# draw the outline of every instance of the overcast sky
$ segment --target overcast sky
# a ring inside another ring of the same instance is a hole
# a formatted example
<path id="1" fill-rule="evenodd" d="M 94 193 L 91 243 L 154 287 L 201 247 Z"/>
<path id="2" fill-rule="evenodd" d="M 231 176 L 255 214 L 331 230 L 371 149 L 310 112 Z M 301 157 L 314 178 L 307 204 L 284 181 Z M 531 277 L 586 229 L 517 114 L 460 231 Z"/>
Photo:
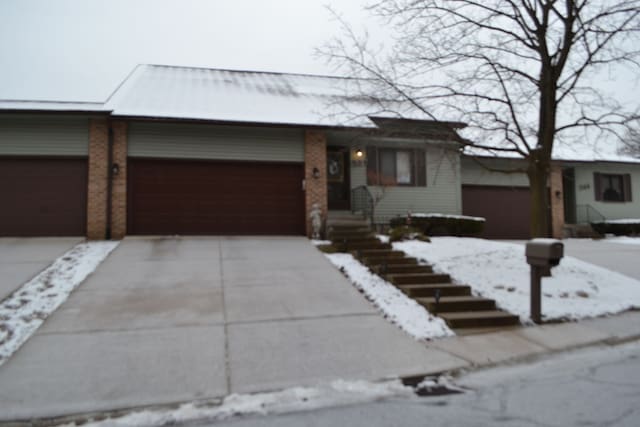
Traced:
<path id="1" fill-rule="evenodd" d="M 366 0 L 0 0 L 0 99 L 103 101 L 138 63 L 144 63 L 320 74 L 333 74 L 333 70 L 313 56 L 313 51 L 337 33 L 338 26 L 323 5 L 330 4 L 359 29 L 366 26 L 374 36 L 382 40 L 377 22 L 361 9 Z M 637 106 L 639 84 L 637 71 L 615 69 L 605 73 L 593 84 L 617 88 L 619 95 Z"/>
<path id="2" fill-rule="evenodd" d="M 138 63 L 147 63 L 320 74 L 331 74 L 332 70 L 313 56 L 313 50 L 336 33 L 337 25 L 323 5 L 332 4 L 343 12 L 346 18 L 358 22 L 363 16 L 362 0 L 60 0 L 0 0 L 0 99 L 92 100 L 103 101 Z"/>

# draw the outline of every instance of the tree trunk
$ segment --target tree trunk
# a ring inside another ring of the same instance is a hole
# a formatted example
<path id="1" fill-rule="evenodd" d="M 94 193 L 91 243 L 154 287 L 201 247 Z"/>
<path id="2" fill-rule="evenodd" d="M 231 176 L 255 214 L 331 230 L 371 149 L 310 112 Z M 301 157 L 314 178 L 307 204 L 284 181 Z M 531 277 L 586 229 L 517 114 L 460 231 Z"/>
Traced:
<path id="1" fill-rule="evenodd" d="M 541 237 L 550 237 L 549 214 L 549 201 L 547 185 L 550 171 L 551 158 L 556 129 L 556 119 L 557 103 L 556 99 L 557 87 L 557 78 L 549 57 L 543 58 L 540 81 L 540 104 L 538 130 L 538 139 L 536 148 L 530 151 L 528 159 L 528 168 L 527 172 L 530 184 L 531 194 L 531 216 L 530 233 L 532 238 Z"/>
<path id="2" fill-rule="evenodd" d="M 527 174 L 529 179 L 531 194 L 531 211 L 530 234 L 532 238 L 541 237 L 550 237 L 549 216 L 549 204 L 547 184 L 549 173 L 549 162 L 544 159 L 544 154 L 538 151 L 531 154 Z"/>

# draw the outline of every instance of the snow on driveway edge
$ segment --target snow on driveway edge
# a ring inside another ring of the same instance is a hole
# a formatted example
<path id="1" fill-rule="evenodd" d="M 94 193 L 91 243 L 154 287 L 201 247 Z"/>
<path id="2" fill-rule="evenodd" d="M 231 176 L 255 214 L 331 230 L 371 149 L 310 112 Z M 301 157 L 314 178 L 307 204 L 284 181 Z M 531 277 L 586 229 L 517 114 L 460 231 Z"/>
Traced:
<path id="1" fill-rule="evenodd" d="M 350 254 L 338 253 L 324 255 L 345 274 L 354 285 L 393 323 L 418 340 L 454 336 L 455 334 L 446 324 L 443 320 L 432 315 L 422 306 L 391 284 L 373 273 L 365 266 L 360 263 Z"/>
<path id="2" fill-rule="evenodd" d="M 0 304 L 0 366 L 10 358 L 13 353 L 19 349 L 42 324 L 46 318 L 58 308 L 87 276 L 91 274 L 119 243 L 111 241 L 98 241 L 81 243 L 65 253 L 34 278 L 15 291 Z"/>
<path id="3" fill-rule="evenodd" d="M 380 382 L 336 380 L 330 383 L 312 387 L 296 387 L 274 392 L 251 394 L 230 394 L 218 406 L 213 403 L 186 403 L 176 409 L 162 410 L 147 410 L 130 413 L 119 418 L 108 418 L 104 420 L 65 424 L 65 427 L 81 425 L 85 427 L 111 427 L 162 426 L 192 423 L 210 424 L 242 415 L 255 415 L 280 414 L 313 410 L 329 407 L 353 405 L 391 397 L 408 397 L 414 395 L 413 389 L 402 384 L 401 380 L 392 380 Z"/>

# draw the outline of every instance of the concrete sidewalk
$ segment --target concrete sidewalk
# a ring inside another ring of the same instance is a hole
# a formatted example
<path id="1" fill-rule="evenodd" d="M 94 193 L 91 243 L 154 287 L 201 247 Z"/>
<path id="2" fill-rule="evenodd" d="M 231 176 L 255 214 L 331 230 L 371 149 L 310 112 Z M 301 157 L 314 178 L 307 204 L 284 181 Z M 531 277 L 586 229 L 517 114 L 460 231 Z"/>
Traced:
<path id="1" fill-rule="evenodd" d="M 84 239 L 80 238 L 18 238 L 2 237 L 0 241 L 0 302 L 14 291 L 47 267 L 57 258 Z"/>
<path id="2" fill-rule="evenodd" d="M 382 317 L 306 238 L 127 238 L 43 326 L 10 360 L 0 367 L 0 420 L 21 420 L 215 398 L 234 393 L 266 391 L 301 385 L 312 385 L 338 379 L 378 379 L 441 372 L 466 366 L 465 360 L 417 342 Z"/>
<path id="3" fill-rule="evenodd" d="M 485 367 L 507 362 L 521 360 L 554 352 L 563 351 L 591 345 L 614 345 L 635 340 L 640 340 L 640 311 L 629 311 L 618 315 L 585 320 L 577 322 L 541 325 L 517 328 L 512 330 L 475 335 L 461 336 L 434 341 L 427 346 L 431 348 L 436 348 L 465 360 L 468 367 Z"/>

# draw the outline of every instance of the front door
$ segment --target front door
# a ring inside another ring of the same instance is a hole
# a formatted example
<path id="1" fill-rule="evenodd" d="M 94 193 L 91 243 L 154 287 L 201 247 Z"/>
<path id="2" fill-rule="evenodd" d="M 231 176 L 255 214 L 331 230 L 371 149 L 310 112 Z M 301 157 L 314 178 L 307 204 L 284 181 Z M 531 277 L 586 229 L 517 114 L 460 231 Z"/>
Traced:
<path id="1" fill-rule="evenodd" d="M 328 200 L 328 208 L 331 210 L 350 210 L 350 188 L 349 149 L 342 147 L 329 147 L 327 151 L 327 178 Z"/>

